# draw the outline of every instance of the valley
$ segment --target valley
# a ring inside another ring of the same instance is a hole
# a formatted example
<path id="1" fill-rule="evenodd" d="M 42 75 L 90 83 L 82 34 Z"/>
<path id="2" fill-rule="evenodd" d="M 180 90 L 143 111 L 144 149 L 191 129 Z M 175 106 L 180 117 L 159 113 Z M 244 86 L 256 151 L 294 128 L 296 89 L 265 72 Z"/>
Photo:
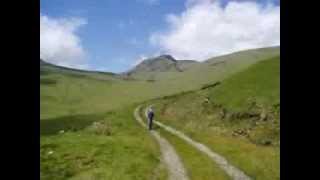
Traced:
<path id="1" fill-rule="evenodd" d="M 40 59 L 40 163 L 41 179 L 117 179 L 121 180 L 132 179 L 165 179 L 169 178 L 168 170 L 161 159 L 161 153 L 159 145 L 146 129 L 137 123 L 133 114 L 136 107 L 140 105 L 144 108 L 151 104 L 155 106 L 156 120 L 180 131 L 223 156 L 233 165 L 248 175 L 251 179 L 280 179 L 279 161 L 280 135 L 280 47 L 253 49 L 212 58 L 202 62 L 190 60 L 177 60 L 168 54 L 145 60 L 132 69 L 120 74 L 78 70 L 55 66 Z M 184 165 L 189 179 L 230 179 L 230 176 L 205 154 L 199 151 L 172 134 L 157 126 L 155 130 L 172 145 Z M 144 118 L 141 111 L 140 116 Z"/>

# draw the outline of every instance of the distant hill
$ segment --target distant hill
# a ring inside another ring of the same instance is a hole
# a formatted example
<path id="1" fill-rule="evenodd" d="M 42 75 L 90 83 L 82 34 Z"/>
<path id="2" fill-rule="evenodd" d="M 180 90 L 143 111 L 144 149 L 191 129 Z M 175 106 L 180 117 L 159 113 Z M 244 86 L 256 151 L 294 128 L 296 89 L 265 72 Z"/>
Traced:
<path id="1" fill-rule="evenodd" d="M 143 74 L 147 73 L 168 72 L 183 72 L 197 67 L 201 67 L 214 66 L 220 64 L 226 63 L 228 61 L 234 61 L 234 60 L 238 61 L 241 59 L 246 59 L 249 61 L 252 59 L 256 60 L 257 59 L 263 59 L 275 56 L 280 53 L 280 46 L 275 46 L 277 47 L 272 47 L 253 49 L 241 51 L 216 57 L 210 58 L 202 62 L 197 61 L 193 60 L 177 60 L 170 55 L 163 55 L 156 57 L 143 60 L 140 64 L 137 65 L 126 73 L 124 74 L 130 75 Z"/>
<path id="2" fill-rule="evenodd" d="M 170 95 L 184 91 L 188 91 L 198 89 L 206 85 L 215 83 L 224 79 L 235 73 L 239 72 L 260 61 L 277 56 L 279 56 L 280 47 L 273 47 L 271 48 L 253 49 L 227 55 L 220 57 L 216 57 L 204 62 L 200 62 L 184 60 L 175 60 L 172 56 L 164 55 L 157 58 L 150 59 L 143 62 L 134 69 L 138 71 L 130 76 L 119 74 L 104 72 L 87 71 L 74 69 L 53 65 L 42 59 L 40 61 L 40 84 L 42 91 L 41 97 L 42 117 L 66 114 L 69 108 L 77 112 L 84 107 L 88 111 L 91 109 L 96 112 L 101 112 L 107 110 L 134 103 L 144 101 L 148 99 Z M 72 106 L 62 101 L 66 96 L 72 104 Z"/>
<path id="3" fill-rule="evenodd" d="M 276 56 L 280 54 L 280 48 L 279 46 L 275 46 L 273 47 L 269 47 L 253 49 L 245 50 L 232 53 L 216 57 L 210 58 L 203 62 L 206 64 L 216 64 L 220 62 L 230 61 L 234 60 L 249 59 L 264 59 Z"/>
<path id="4" fill-rule="evenodd" d="M 76 69 L 72 68 L 65 67 L 56 65 L 49 63 L 44 60 L 40 58 L 40 77 L 43 75 L 51 74 L 66 75 L 77 77 L 83 77 L 92 78 L 100 80 L 105 80 L 122 79 L 122 76 L 119 75 L 114 73 L 108 72 L 93 71 Z"/>
<path id="5" fill-rule="evenodd" d="M 132 69 L 126 72 L 119 74 L 114 73 L 110 72 L 104 72 L 84 70 L 77 69 L 60 66 L 49 63 L 44 60 L 40 58 L 40 75 L 47 72 L 56 73 L 79 74 L 86 75 L 99 74 L 113 76 L 119 78 L 127 78 L 131 76 L 135 78 L 142 79 L 139 77 L 147 75 L 150 73 L 157 76 L 160 73 L 170 73 L 190 71 L 207 71 L 208 66 L 215 66 L 219 67 L 226 63 L 233 64 L 233 61 L 254 61 L 269 58 L 280 54 L 280 46 L 270 47 L 255 49 L 251 49 L 237 52 L 221 56 L 210 58 L 205 61 L 201 62 L 193 60 L 177 60 L 172 56 L 167 54 L 152 58 L 145 59 L 141 63 L 137 65 Z M 234 63 L 238 64 L 237 62 Z"/>
<path id="6" fill-rule="evenodd" d="M 201 63 L 200 62 L 193 60 L 178 60 L 177 63 L 178 67 L 183 71 L 184 71 L 192 67 L 193 65 L 197 64 Z"/>
<path id="7" fill-rule="evenodd" d="M 151 58 L 144 60 L 127 73 L 128 75 L 132 74 L 144 72 L 182 72 L 185 70 L 190 67 L 190 65 L 196 64 L 198 63 L 197 61 L 189 60 L 177 60 L 170 55 L 162 55 L 157 57 Z"/>
<path id="8" fill-rule="evenodd" d="M 128 77 L 141 80 L 164 80 L 175 79 L 186 80 L 190 81 L 192 79 L 199 81 L 199 79 L 207 79 L 213 76 L 223 76 L 233 72 L 235 72 L 253 63 L 266 59 L 271 58 L 280 54 L 280 49 L 279 45 L 274 47 L 270 47 L 254 49 L 245 50 L 233 53 L 211 58 L 201 62 L 192 60 L 175 60 L 172 56 L 168 55 L 164 55 L 153 58 L 146 59 L 132 69 L 126 73 L 122 73 Z"/>
<path id="9" fill-rule="evenodd" d="M 109 75 L 117 75 L 114 73 L 109 72 L 105 72 L 95 71 L 85 70 L 70 68 L 62 66 L 55 65 L 47 62 L 43 60 L 40 57 L 40 71 L 57 71 L 71 73 L 97 73 Z"/>
<path id="10" fill-rule="evenodd" d="M 43 65 L 49 64 L 47 63 L 43 60 L 40 58 L 40 67 Z"/>

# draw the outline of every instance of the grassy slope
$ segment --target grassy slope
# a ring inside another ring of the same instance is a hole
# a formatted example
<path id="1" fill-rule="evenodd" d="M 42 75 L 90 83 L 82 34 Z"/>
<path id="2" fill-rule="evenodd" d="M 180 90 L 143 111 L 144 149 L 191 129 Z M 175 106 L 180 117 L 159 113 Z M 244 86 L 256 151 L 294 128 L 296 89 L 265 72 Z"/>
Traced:
<path id="1" fill-rule="evenodd" d="M 221 169 L 218 166 L 218 165 L 208 158 L 207 155 L 203 154 L 196 149 L 192 147 L 185 142 L 179 138 L 173 135 L 162 129 L 156 125 L 154 125 L 154 130 L 155 130 L 159 132 L 161 136 L 165 137 L 174 147 L 176 151 L 181 158 L 181 160 L 183 163 L 187 171 L 188 177 L 189 175 L 190 180 L 209 180 L 213 179 L 218 180 L 228 180 L 230 179 L 226 173 Z M 146 122 L 147 122 L 147 120 L 144 115 L 144 111 L 146 106 L 144 106 L 144 107 L 140 109 L 140 116 L 143 117 Z"/>
<path id="2" fill-rule="evenodd" d="M 160 166 L 158 145 L 136 124 L 132 114 L 135 107 L 126 105 L 132 103 L 141 96 L 133 97 L 131 102 L 126 94 L 129 90 L 124 87 L 130 86 L 131 82 L 123 81 L 115 78 L 109 75 L 98 75 L 103 77 L 97 78 L 95 74 L 89 76 L 84 74 L 64 73 L 52 71 L 43 71 L 40 77 L 40 103 L 41 107 L 40 120 L 40 153 L 41 179 L 47 180 L 66 179 L 117 179 L 121 180 L 130 179 L 166 179 L 166 172 L 164 168 Z M 105 124 L 97 127 L 93 126 L 95 122 L 101 122 Z M 140 88 L 139 83 L 133 84 L 132 89 L 136 87 Z M 100 131 L 110 131 L 110 134 L 104 134 Z M 63 130 L 67 133 L 59 134 Z M 53 154 L 49 154 L 52 150 Z M 117 84 L 114 89 L 114 84 Z"/>
<path id="3" fill-rule="evenodd" d="M 224 105 L 226 108 L 234 110 L 243 110 L 244 108 L 248 108 L 248 99 L 251 98 L 255 98 L 256 103 L 260 104 L 264 106 L 279 104 L 280 102 L 280 93 L 279 89 L 280 83 L 280 67 L 279 61 L 276 57 L 275 59 L 261 62 L 256 65 L 248 70 L 244 72 L 240 73 L 225 81 L 224 81 L 222 86 L 216 88 L 210 96 L 216 102 Z M 237 76 L 241 76 L 240 78 Z"/>
<path id="4" fill-rule="evenodd" d="M 60 72 L 55 70 L 41 71 L 40 80 L 40 105 L 41 145 L 40 149 L 41 153 L 41 176 L 45 179 L 62 179 L 69 177 L 87 179 L 94 176 L 105 178 L 106 177 L 114 177 L 114 179 L 131 179 L 137 176 L 143 179 L 152 176 L 146 172 L 158 168 L 159 163 L 154 158 L 159 156 L 158 150 L 146 134 L 142 133 L 133 136 L 132 133 L 142 131 L 133 122 L 132 118 L 133 104 L 155 98 L 201 87 L 202 85 L 220 80 L 225 77 L 248 66 L 253 63 L 261 60 L 258 58 L 238 59 L 234 56 L 233 59 L 223 64 L 208 66 L 196 67 L 192 70 L 180 74 L 162 73 L 157 73 L 157 80 L 154 82 L 127 80 L 123 80 L 111 74 L 91 73 L 84 73 L 80 72 L 72 73 L 64 70 Z M 106 119 L 110 121 L 112 128 L 115 128 L 117 133 L 107 137 L 103 135 L 93 135 L 89 133 L 87 129 L 91 127 L 93 122 Z M 133 167 L 135 161 L 141 162 L 139 165 L 142 170 L 133 171 L 127 170 Z M 107 162 L 105 152 L 110 152 L 111 156 L 116 158 L 110 158 Z M 163 169 L 158 175 L 160 179 L 166 177 Z M 112 142 L 119 142 L 106 145 L 102 145 L 108 138 Z M 59 135 L 60 130 L 70 131 L 64 135 Z M 140 154 L 150 154 L 153 158 L 148 158 Z M 112 110 L 118 115 L 106 114 Z M 135 157 L 130 158 L 131 151 L 134 151 Z M 268 53 L 262 53 L 261 57 L 268 56 Z M 54 155 L 47 155 L 53 149 Z M 94 163 L 87 163 L 94 157 Z M 112 172 L 118 172 L 115 174 L 107 174 Z M 87 154 L 91 151 L 94 155 Z M 141 139 L 145 139 L 145 141 L 141 143 Z M 121 156 L 118 162 L 118 154 Z M 108 172 L 102 172 L 104 168 Z M 122 156 L 127 158 L 121 160 Z M 140 142 L 141 146 L 137 147 Z M 67 144 L 72 143 L 72 146 Z"/>
<path id="5" fill-rule="evenodd" d="M 40 154 L 41 162 L 41 179 L 113 179 L 125 180 L 138 179 L 166 179 L 166 172 L 164 168 L 159 169 L 159 153 L 158 146 L 151 138 L 146 131 L 142 131 L 133 118 L 132 113 L 133 106 L 119 110 L 101 114 L 72 117 L 70 123 L 70 117 L 60 117 L 59 120 L 48 120 L 42 122 Z M 87 123 L 88 119 L 95 122 L 101 123 L 95 126 L 91 123 Z M 65 130 L 65 133 L 58 134 L 58 130 Z"/>
<path id="6" fill-rule="evenodd" d="M 159 81 L 163 81 L 166 83 L 179 84 L 176 87 L 182 86 L 184 88 L 188 88 L 185 90 L 190 90 L 195 88 L 202 84 L 216 81 L 229 76 L 229 75 L 245 68 L 259 61 L 279 55 L 280 51 L 280 47 L 273 47 L 271 48 L 265 48 L 249 50 L 234 53 L 209 59 L 201 63 L 194 64 L 194 65 L 183 72 L 143 72 L 135 74 L 135 78 L 142 79 L 147 79 L 151 78 Z"/>
<path id="7" fill-rule="evenodd" d="M 78 74 L 80 73 L 72 74 L 60 73 L 52 73 L 51 71 L 44 73 L 40 76 L 40 93 L 41 119 L 45 119 L 49 118 L 74 114 L 81 112 L 92 113 L 103 112 L 124 106 L 154 98 L 190 90 L 196 89 L 206 84 L 221 80 L 226 77 L 245 68 L 258 61 L 266 57 L 279 53 L 279 48 L 269 48 L 265 49 L 251 50 L 208 60 L 208 62 L 194 67 L 185 72 L 179 73 L 170 72 L 166 73 L 157 73 L 153 74 L 156 80 L 155 82 L 127 80 L 123 80 L 111 74 L 91 73 Z M 225 61 L 224 63 L 216 64 L 215 61 Z M 145 77 L 150 77 L 150 74 L 144 74 Z"/>
<path id="8" fill-rule="evenodd" d="M 165 123 L 183 131 L 193 138 L 206 144 L 214 150 L 223 155 L 233 163 L 242 169 L 249 175 L 257 179 L 279 179 L 280 170 L 279 159 L 279 130 L 280 126 L 279 113 L 279 79 L 280 75 L 279 70 L 279 57 L 263 61 L 251 66 L 245 71 L 237 73 L 223 81 L 221 85 L 214 87 L 164 98 L 154 101 L 157 117 L 157 119 Z M 261 120 L 262 114 L 267 114 L 265 120 Z M 235 134 L 239 130 L 243 130 L 244 134 Z"/>

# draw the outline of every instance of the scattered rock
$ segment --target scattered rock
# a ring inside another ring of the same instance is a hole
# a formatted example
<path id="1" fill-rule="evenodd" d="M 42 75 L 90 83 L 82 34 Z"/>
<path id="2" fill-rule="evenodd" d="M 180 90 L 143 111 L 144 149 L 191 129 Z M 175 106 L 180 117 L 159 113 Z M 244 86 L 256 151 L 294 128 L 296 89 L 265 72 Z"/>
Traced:
<path id="1" fill-rule="evenodd" d="M 249 136 L 250 131 L 245 129 L 236 129 L 238 130 L 234 130 L 232 133 L 232 136 Z"/>
<path id="2" fill-rule="evenodd" d="M 268 117 L 268 115 L 265 109 L 263 109 L 260 115 L 260 120 L 262 121 L 266 121 Z"/>
<path id="3" fill-rule="evenodd" d="M 272 143 L 272 141 L 270 140 L 265 140 L 261 143 L 264 145 L 271 145 Z"/>
<path id="4" fill-rule="evenodd" d="M 52 155 L 53 153 L 53 151 L 49 151 L 48 154 L 48 155 Z"/>
<path id="5" fill-rule="evenodd" d="M 219 115 L 220 113 L 220 118 L 223 119 L 225 118 L 226 114 L 226 109 L 223 108 L 220 112 Z"/>
<path id="6" fill-rule="evenodd" d="M 111 134 L 111 127 L 108 123 L 104 122 L 93 122 L 93 123 L 89 129 L 92 132 L 98 135 L 103 135 L 110 136 Z"/>
<path id="7" fill-rule="evenodd" d="M 220 104 L 215 103 L 211 101 L 212 106 L 213 108 L 217 108 L 221 109 L 222 107 L 222 105 Z"/>
<path id="8" fill-rule="evenodd" d="M 210 103 L 209 98 L 205 98 L 204 102 L 207 103 L 209 103 L 209 101 Z"/>

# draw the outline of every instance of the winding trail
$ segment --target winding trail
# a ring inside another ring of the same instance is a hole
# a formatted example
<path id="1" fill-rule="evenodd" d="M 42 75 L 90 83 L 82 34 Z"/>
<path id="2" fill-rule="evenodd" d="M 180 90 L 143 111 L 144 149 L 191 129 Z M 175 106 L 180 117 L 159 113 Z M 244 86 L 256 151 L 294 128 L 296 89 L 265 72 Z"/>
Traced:
<path id="1" fill-rule="evenodd" d="M 180 159 L 172 145 L 168 142 L 165 138 L 161 137 L 159 133 L 153 130 L 150 131 L 151 134 L 156 140 L 159 144 L 162 157 L 161 157 L 168 170 L 169 180 L 189 180 L 185 169 Z M 139 114 L 139 109 L 140 111 L 141 106 L 139 106 L 135 109 L 134 113 L 134 117 L 143 127 L 147 128 L 146 124 L 143 121 Z"/>
<path id="2" fill-rule="evenodd" d="M 233 179 L 236 180 L 250 180 L 251 178 L 245 174 L 245 173 L 229 163 L 224 157 L 214 152 L 206 146 L 200 143 L 193 140 L 187 136 L 183 133 L 175 129 L 155 120 L 154 119 L 154 123 L 161 127 L 165 130 L 173 134 L 182 139 L 192 146 L 199 150 L 200 151 L 206 154 L 221 168 Z"/>

